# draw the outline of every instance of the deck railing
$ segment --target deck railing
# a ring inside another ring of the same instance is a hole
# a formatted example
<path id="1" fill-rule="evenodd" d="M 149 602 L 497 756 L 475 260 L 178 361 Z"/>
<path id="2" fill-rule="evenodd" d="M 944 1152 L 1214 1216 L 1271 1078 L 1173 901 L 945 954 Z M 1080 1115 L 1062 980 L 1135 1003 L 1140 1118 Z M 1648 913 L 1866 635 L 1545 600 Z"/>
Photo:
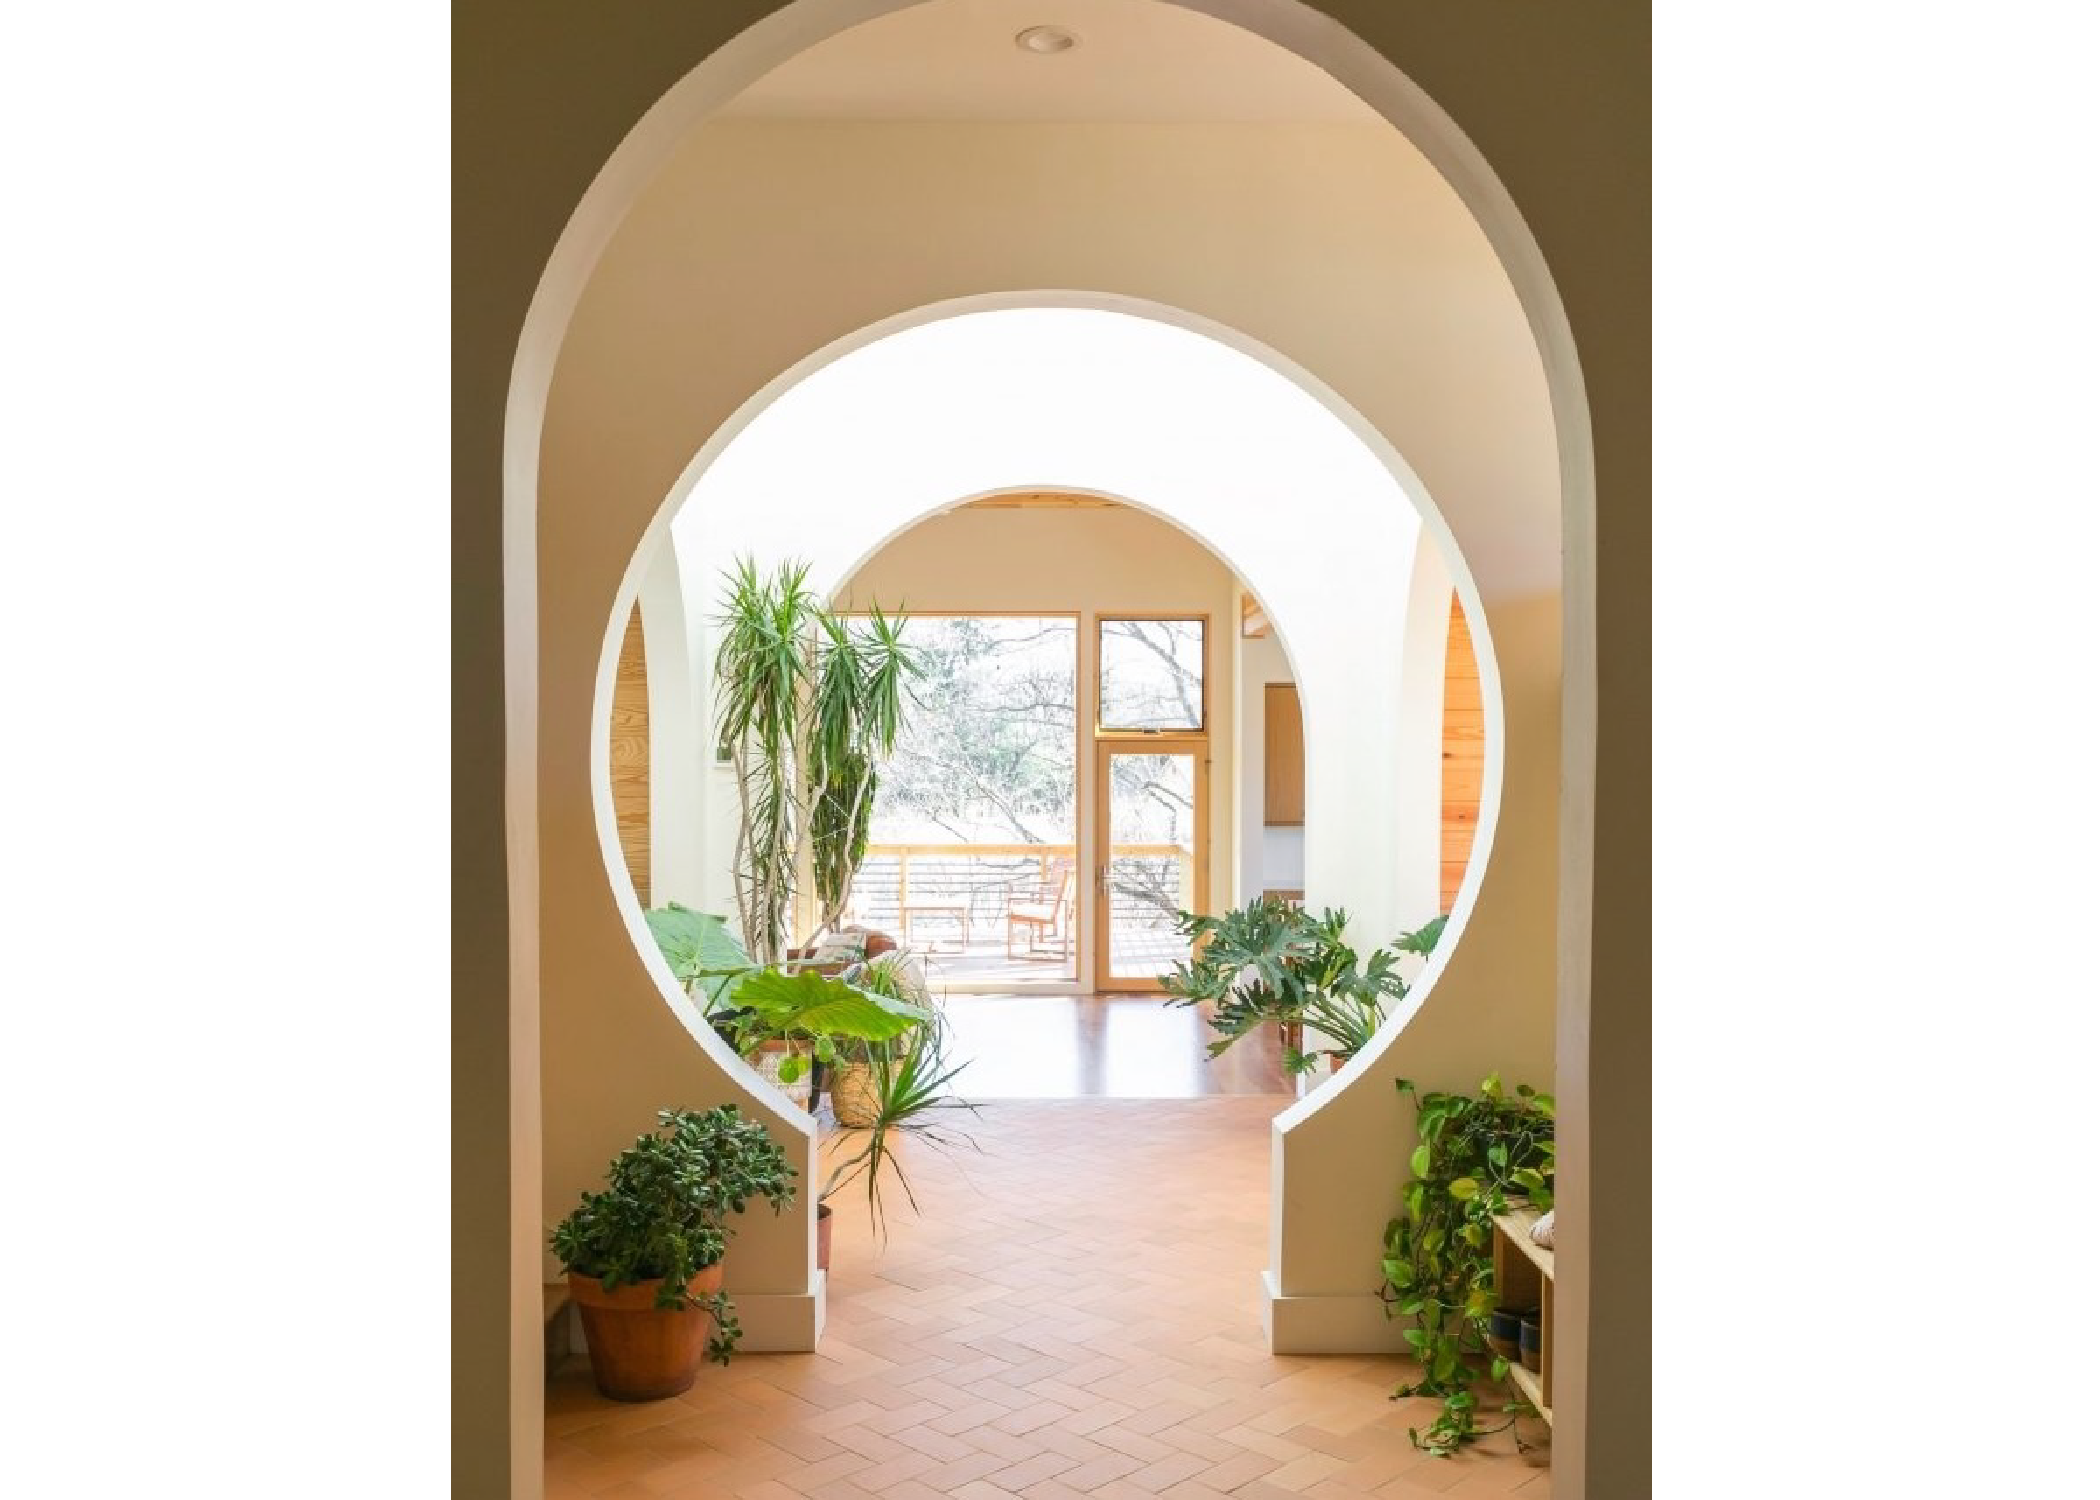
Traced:
<path id="1" fill-rule="evenodd" d="M 862 925 L 901 934 L 905 908 L 956 907 L 965 942 L 974 931 L 990 937 L 1004 938 L 1008 909 L 1014 902 L 1054 901 L 1057 862 L 1075 860 L 1073 844 L 872 844 L 852 884 L 852 911 Z M 1184 909 L 1194 904 L 1193 864 L 1189 851 L 1173 843 L 1117 844 L 1111 861 L 1112 913 L 1116 924 L 1171 921 L 1170 903 Z"/>

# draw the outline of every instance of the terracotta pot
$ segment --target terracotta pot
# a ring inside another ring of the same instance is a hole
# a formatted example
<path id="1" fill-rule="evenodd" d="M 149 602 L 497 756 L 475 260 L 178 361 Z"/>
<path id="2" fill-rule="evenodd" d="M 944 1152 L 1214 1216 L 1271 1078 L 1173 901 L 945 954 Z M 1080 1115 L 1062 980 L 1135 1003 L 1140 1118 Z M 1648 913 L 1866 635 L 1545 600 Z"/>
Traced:
<path id="1" fill-rule="evenodd" d="M 829 1087 L 835 1119 L 843 1126 L 866 1127 L 874 1124 L 880 1113 L 880 1098 L 872 1065 L 864 1062 L 836 1064 L 831 1071 Z"/>
<path id="2" fill-rule="evenodd" d="M 639 1282 L 606 1292 L 598 1278 L 571 1272 L 567 1281 L 582 1322 L 595 1382 L 602 1395 L 621 1401 L 647 1401 L 670 1397 L 691 1388 L 704 1357 L 714 1321 L 710 1313 L 692 1307 L 671 1311 L 654 1305 L 662 1279 Z M 692 1295 L 705 1297 L 721 1288 L 723 1270 L 719 1263 L 696 1274 L 687 1285 Z"/>
<path id="3" fill-rule="evenodd" d="M 819 1270 L 828 1271 L 831 1251 L 833 1210 L 827 1205 L 819 1204 L 817 1208 L 816 1251 L 816 1263 Z"/>

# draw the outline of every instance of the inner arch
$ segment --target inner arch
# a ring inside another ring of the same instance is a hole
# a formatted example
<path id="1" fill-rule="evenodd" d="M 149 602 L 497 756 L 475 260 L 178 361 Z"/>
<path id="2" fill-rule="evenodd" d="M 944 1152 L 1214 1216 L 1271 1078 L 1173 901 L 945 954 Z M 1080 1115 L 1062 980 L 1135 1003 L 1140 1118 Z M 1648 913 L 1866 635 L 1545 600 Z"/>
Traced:
<path id="1" fill-rule="evenodd" d="M 1434 713 L 1441 682 L 1424 686 L 1424 634 L 1442 632 L 1453 587 L 1470 602 L 1473 585 L 1423 487 L 1402 457 L 1318 383 L 1251 352 L 1176 310 L 1121 300 L 1111 309 L 1062 293 L 1053 305 L 944 305 L 809 360 L 757 397 L 682 476 L 669 499 L 670 527 L 689 615 L 705 617 L 732 558 L 808 560 L 818 592 L 833 595 L 880 549 L 925 518 L 1017 483 L 1113 496 L 1176 527 L 1219 556 L 1286 632 L 1307 725 L 1306 891 L 1313 904 L 1346 907 L 1369 942 L 1419 925 L 1437 912 L 1437 799 Z M 1490 720 L 1491 767 L 1497 734 L 1492 650 L 1484 623 L 1474 626 Z M 1473 859 L 1491 844 L 1495 800 L 1489 776 Z M 1416 741 L 1412 778 L 1399 770 L 1409 740 Z M 710 718 L 703 670 L 701 718 Z"/>

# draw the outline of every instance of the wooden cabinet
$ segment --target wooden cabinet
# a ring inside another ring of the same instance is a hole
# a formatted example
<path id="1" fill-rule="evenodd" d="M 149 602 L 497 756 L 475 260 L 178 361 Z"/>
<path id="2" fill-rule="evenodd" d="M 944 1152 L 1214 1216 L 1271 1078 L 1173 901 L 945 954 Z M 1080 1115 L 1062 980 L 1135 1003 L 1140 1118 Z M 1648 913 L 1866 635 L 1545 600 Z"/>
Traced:
<path id="1" fill-rule="evenodd" d="M 1263 822 L 1268 825 L 1302 825 L 1304 821 L 1304 750 L 1302 716 L 1295 684 L 1266 684 L 1264 691 L 1264 789 Z"/>
<path id="2" fill-rule="evenodd" d="M 1492 1249 L 1494 1289 L 1497 1307 L 1540 1307 L 1540 1371 L 1532 1372 L 1513 1359 L 1510 1364 L 1509 1377 L 1550 1426 L 1552 1419 L 1551 1407 L 1553 1364 L 1553 1251 L 1532 1241 L 1530 1231 L 1541 1215 L 1535 1210 L 1523 1207 L 1493 1218 L 1495 1233 Z"/>

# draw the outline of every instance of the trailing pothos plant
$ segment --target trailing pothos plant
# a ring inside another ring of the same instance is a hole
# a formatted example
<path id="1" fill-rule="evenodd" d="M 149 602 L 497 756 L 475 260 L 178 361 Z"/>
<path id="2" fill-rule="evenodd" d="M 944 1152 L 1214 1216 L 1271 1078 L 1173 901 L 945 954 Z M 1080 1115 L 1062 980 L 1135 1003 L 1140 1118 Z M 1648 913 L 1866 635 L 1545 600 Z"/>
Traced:
<path id="1" fill-rule="evenodd" d="M 1413 1319 L 1402 1335 L 1423 1366 L 1422 1379 L 1397 1388 L 1393 1397 L 1440 1397 L 1444 1409 L 1425 1431 L 1410 1428 L 1410 1438 L 1419 1448 L 1442 1457 L 1536 1409 L 1519 1399 L 1502 1407 L 1509 1420 L 1489 1429 L 1478 1426 L 1476 1386 L 1483 1376 L 1500 1383 L 1508 1374 L 1508 1361 L 1487 1347 L 1487 1322 L 1494 1305 L 1491 1219 L 1520 1195 L 1541 1211 L 1551 1208 L 1554 1165 L 1554 1100 L 1525 1084 L 1506 1094 L 1499 1076 L 1490 1074 L 1475 1095 L 1418 1091 L 1410 1080 L 1397 1080 L 1398 1090 L 1416 1098 L 1418 1143 L 1410 1159 L 1411 1179 L 1403 1190 L 1403 1210 L 1385 1227 L 1382 1290 L 1388 1316 Z"/>
<path id="2" fill-rule="evenodd" d="M 659 1110 L 659 1129 L 643 1135 L 610 1162 L 604 1191 L 583 1193 L 580 1204 L 551 1232 L 551 1247 L 568 1272 L 597 1278 L 608 1293 L 624 1285 L 662 1278 L 653 1303 L 663 1309 L 704 1308 L 714 1317 L 707 1357 L 726 1365 L 742 1333 L 729 1298 L 722 1292 L 695 1298 L 687 1288 L 694 1275 L 722 1261 L 732 1229 L 728 1217 L 743 1212 L 749 1199 L 764 1198 L 778 1212 L 794 1202 L 796 1171 L 759 1122 L 741 1117 L 733 1104 L 702 1111 Z"/>

